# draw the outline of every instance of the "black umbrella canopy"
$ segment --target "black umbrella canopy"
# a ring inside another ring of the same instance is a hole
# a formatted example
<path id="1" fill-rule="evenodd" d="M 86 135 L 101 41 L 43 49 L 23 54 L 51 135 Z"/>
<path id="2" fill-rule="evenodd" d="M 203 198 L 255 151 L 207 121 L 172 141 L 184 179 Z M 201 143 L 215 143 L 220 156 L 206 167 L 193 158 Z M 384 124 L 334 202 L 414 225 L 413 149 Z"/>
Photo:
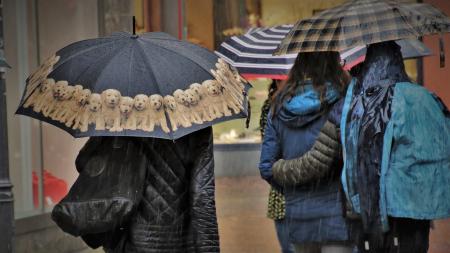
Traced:
<path id="1" fill-rule="evenodd" d="M 352 0 L 341 5 L 324 11 L 308 19 L 298 21 L 282 41 L 275 54 L 288 54 L 302 52 L 329 51 L 340 51 L 355 47 L 387 41 L 405 39 L 415 39 L 420 36 L 431 34 L 449 32 L 450 30 L 450 19 L 441 11 L 428 4 L 422 4 L 400 3 L 396 1 L 384 0 Z"/>
<path id="2" fill-rule="evenodd" d="M 222 121 L 238 118 L 247 117 L 247 100 L 246 95 L 249 85 L 241 78 L 237 72 L 222 61 L 213 53 L 204 48 L 175 38 L 164 33 L 148 33 L 136 36 L 123 32 L 116 33 L 109 37 L 80 41 L 67 46 L 48 59 L 27 80 L 27 85 L 17 113 L 27 115 L 60 127 L 76 137 L 93 136 L 143 136 L 175 139 L 189 133 Z"/>

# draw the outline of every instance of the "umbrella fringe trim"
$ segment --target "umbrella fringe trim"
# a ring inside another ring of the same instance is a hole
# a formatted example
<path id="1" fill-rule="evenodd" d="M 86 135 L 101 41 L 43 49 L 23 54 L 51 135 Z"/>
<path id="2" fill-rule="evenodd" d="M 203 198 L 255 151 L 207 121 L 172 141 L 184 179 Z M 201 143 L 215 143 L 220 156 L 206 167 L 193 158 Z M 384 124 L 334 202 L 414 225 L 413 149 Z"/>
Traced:
<path id="1" fill-rule="evenodd" d="M 83 89 L 82 85 L 71 85 L 65 80 L 56 81 L 48 77 L 54 66 L 59 60 L 59 56 L 54 55 L 48 59 L 29 77 L 22 106 L 41 114 L 46 117 L 64 124 L 69 128 L 83 132 L 87 132 L 91 128 L 101 131 L 120 132 L 124 130 L 142 130 L 148 132 L 152 132 L 159 126 L 164 133 L 176 132 L 180 127 L 188 128 L 195 124 L 199 125 L 219 118 L 231 116 L 245 111 L 244 101 L 246 101 L 247 95 L 245 89 L 247 81 L 240 76 L 237 71 L 220 58 L 216 64 L 216 70 L 210 70 L 215 79 L 191 84 L 188 89 L 183 90 L 179 89 L 174 91 L 172 95 L 163 96 L 159 94 L 139 94 L 134 97 L 122 96 L 119 90 L 107 89 L 98 94 L 93 92 L 89 89 Z"/>

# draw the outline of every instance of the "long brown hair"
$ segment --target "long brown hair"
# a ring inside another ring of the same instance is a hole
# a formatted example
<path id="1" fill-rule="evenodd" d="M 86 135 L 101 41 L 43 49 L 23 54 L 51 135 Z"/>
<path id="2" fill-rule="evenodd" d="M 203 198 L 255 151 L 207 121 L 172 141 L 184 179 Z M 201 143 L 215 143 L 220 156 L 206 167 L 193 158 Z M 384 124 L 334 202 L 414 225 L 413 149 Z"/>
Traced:
<path id="1" fill-rule="evenodd" d="M 273 98 L 272 107 L 272 115 L 275 116 L 285 101 L 291 98 L 306 84 L 306 80 L 309 79 L 312 81 L 313 88 L 319 93 L 319 97 L 321 102 L 322 108 L 327 107 L 325 100 L 327 89 L 327 82 L 331 83 L 342 95 L 345 91 L 349 80 L 349 76 L 343 69 L 340 63 L 340 56 L 338 52 L 325 51 L 327 52 L 311 52 L 299 53 L 289 74 L 289 77 L 285 85 L 277 91 Z"/>

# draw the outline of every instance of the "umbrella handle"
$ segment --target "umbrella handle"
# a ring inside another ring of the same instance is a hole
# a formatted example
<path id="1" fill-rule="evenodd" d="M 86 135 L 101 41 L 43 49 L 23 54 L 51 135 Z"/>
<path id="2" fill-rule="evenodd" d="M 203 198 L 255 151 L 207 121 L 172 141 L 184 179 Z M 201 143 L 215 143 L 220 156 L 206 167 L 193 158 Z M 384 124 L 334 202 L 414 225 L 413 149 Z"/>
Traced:
<path id="1" fill-rule="evenodd" d="M 250 125 L 251 115 L 251 106 L 250 101 L 247 101 L 248 106 L 247 107 L 247 116 L 245 124 L 247 129 L 248 129 Z"/>

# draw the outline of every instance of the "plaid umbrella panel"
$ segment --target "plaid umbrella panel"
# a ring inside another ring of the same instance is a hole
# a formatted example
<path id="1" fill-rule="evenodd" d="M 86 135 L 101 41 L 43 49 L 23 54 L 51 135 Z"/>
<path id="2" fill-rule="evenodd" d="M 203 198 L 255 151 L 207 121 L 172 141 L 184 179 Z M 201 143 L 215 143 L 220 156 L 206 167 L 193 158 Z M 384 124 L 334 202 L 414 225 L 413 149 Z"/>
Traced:
<path id="1" fill-rule="evenodd" d="M 278 55 L 302 52 L 327 51 L 340 51 L 355 47 L 386 41 L 405 39 L 413 39 L 428 34 L 442 33 L 450 31 L 450 19 L 443 13 L 429 4 L 409 4 L 392 1 L 366 0 L 353 0 L 337 7 L 322 12 L 309 19 L 300 20 L 283 40 L 275 54 Z"/>

